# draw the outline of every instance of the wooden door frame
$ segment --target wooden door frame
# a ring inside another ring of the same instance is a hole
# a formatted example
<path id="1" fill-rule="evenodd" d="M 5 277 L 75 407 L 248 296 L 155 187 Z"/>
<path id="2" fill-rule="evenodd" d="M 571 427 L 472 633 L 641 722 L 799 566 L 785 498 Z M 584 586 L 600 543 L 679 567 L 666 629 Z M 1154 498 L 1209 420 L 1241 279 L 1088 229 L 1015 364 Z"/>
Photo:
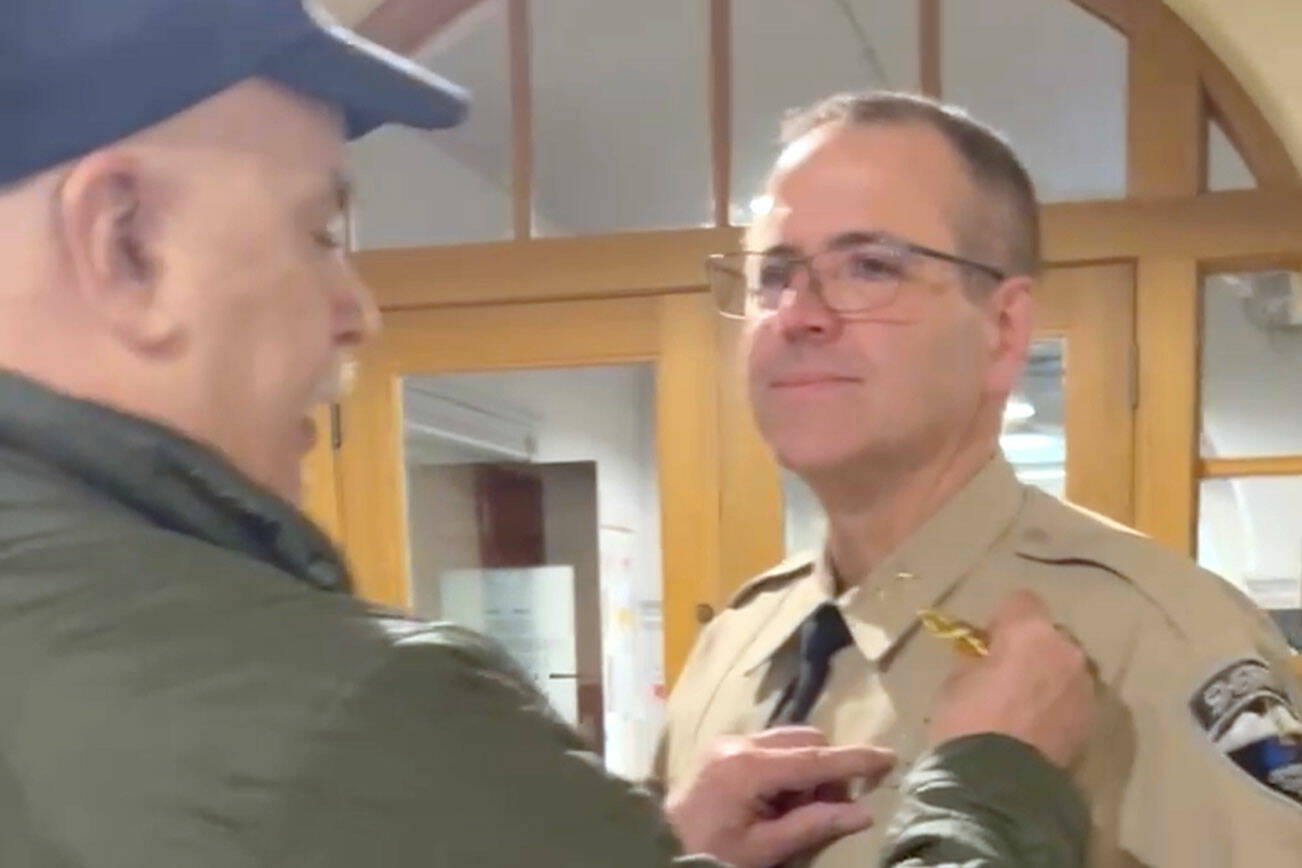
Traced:
<path id="1" fill-rule="evenodd" d="M 1036 336 L 1060 336 L 1066 340 L 1067 370 L 1064 386 L 1064 409 L 1067 446 L 1067 499 L 1129 526 L 1134 521 L 1134 436 L 1136 405 L 1135 385 L 1137 354 L 1134 326 L 1135 268 L 1131 262 L 1060 266 L 1047 272 L 1038 289 Z"/>
<path id="2" fill-rule="evenodd" d="M 660 524 L 665 654 L 669 672 L 676 672 L 696 636 L 695 608 L 703 588 L 710 594 L 719 573 L 718 500 L 713 315 L 708 299 L 700 292 L 669 295 L 428 308 L 387 311 L 382 336 L 360 354 L 357 386 L 341 406 L 342 444 L 337 456 L 341 512 L 357 592 L 366 599 L 401 608 L 410 602 L 410 568 L 402 435 L 401 378 L 414 374 L 640 363 L 656 365 L 656 457 L 661 506 Z"/>

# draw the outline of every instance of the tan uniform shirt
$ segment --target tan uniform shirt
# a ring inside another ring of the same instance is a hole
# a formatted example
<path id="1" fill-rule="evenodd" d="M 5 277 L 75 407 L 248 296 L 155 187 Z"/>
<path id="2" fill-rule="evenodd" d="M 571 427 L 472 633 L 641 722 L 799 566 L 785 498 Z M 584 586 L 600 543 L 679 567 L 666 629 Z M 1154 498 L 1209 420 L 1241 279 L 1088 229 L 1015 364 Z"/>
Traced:
<path id="1" fill-rule="evenodd" d="M 809 720 L 838 744 L 873 742 L 897 749 L 904 767 L 925 748 L 925 714 L 954 660 L 952 647 L 919 631 L 917 609 L 933 606 L 975 623 L 985 623 L 1005 593 L 1025 587 L 1045 598 L 1056 619 L 1077 636 L 1098 668 L 1105 693 L 1097 733 L 1071 771 L 1092 805 L 1091 866 L 1302 866 L 1302 764 L 1296 761 L 1300 688 L 1290 667 L 1290 651 L 1272 623 L 1225 581 L 1138 535 L 1020 484 L 1003 458 L 993 461 L 888 559 L 837 599 L 855 641 L 834 658 L 830 676 Z M 683 778 L 718 736 L 759 731 L 798 667 L 797 627 L 819 604 L 835 597 L 834 584 L 825 557 L 790 561 L 746 585 L 702 634 L 671 697 L 658 771 L 670 786 Z M 833 845 L 813 859 L 815 868 L 874 865 L 883 824 Z M 878 818 L 890 818 L 898 805 L 898 783 L 890 780 L 869 797 Z"/>

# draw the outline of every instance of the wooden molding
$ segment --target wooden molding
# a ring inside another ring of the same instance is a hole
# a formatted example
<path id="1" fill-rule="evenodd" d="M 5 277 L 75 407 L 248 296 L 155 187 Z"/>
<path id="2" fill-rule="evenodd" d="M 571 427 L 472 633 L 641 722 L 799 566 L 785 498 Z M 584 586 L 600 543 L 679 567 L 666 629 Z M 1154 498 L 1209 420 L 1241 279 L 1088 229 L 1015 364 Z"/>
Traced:
<path id="1" fill-rule="evenodd" d="M 714 607 L 720 610 L 738 586 L 784 559 L 784 515 L 780 473 L 772 452 L 763 439 L 755 423 L 746 386 L 744 323 L 715 316 L 718 350 L 718 403 L 720 440 L 727 448 L 720 448 L 720 520 L 721 524 L 720 593 Z"/>
<path id="2" fill-rule="evenodd" d="M 1146 2 L 1135 4 L 1129 33 L 1128 70 L 1128 195 L 1135 198 L 1192 195 L 1202 189 L 1206 175 L 1205 105 L 1199 79 L 1196 44 L 1192 33 L 1164 4 Z"/>
<path id="3" fill-rule="evenodd" d="M 695 291 L 704 286 L 703 262 L 708 254 L 738 249 L 741 229 L 712 228 L 435 247 L 371 250 L 354 255 L 354 262 L 385 310 L 446 305 L 569 299 Z M 1285 191 L 1234 191 L 1175 199 L 1125 200 L 1053 204 L 1044 207 L 1042 232 L 1046 261 L 1051 265 L 1135 259 L 1196 257 L 1205 271 L 1265 266 L 1302 259 L 1302 190 Z"/>
<path id="4" fill-rule="evenodd" d="M 701 294 L 659 298 L 659 340 L 656 375 L 656 449 L 661 517 L 665 678 L 668 686 L 675 681 L 692 648 L 700 626 L 693 613 L 701 603 L 721 606 L 720 571 L 720 452 L 717 395 L 716 346 L 714 339 L 715 316 L 709 299 Z"/>
<path id="5" fill-rule="evenodd" d="M 1055 331 L 1051 324 L 1055 319 L 1062 327 L 1069 373 L 1063 380 L 1064 418 L 1067 441 L 1066 470 L 1066 497 L 1072 502 L 1130 526 L 1134 520 L 1134 404 L 1132 388 L 1136 355 L 1134 296 L 1137 270 L 1131 262 L 1049 268 L 1036 288 L 1037 335 Z"/>
<path id="6" fill-rule="evenodd" d="M 1302 476 L 1302 455 L 1248 458 L 1227 458 L 1202 459 L 1199 463 L 1199 475 L 1204 478 L 1236 478 L 1282 476 Z"/>
<path id="7" fill-rule="evenodd" d="M 512 152 L 512 179 L 513 235 L 516 240 L 524 240 L 532 237 L 533 187 L 533 110 L 530 0 L 509 0 L 508 13 L 508 27 Z"/>
<path id="8" fill-rule="evenodd" d="M 313 419 L 317 433 L 317 441 L 302 463 L 302 489 L 301 502 L 304 512 L 337 544 L 343 540 L 342 529 L 341 502 L 339 498 L 335 448 L 332 439 L 332 413 L 329 407 L 323 406 L 314 411 Z"/>
<path id="9" fill-rule="evenodd" d="M 369 251 L 355 256 L 355 264 L 385 310 L 494 302 L 519 302 L 653 294 L 700 289 L 705 284 L 704 261 L 708 254 L 736 248 L 739 237 L 738 229 L 699 229 L 668 232 L 629 233 L 588 238 L 551 238 L 526 241 Z"/>
<path id="10" fill-rule="evenodd" d="M 434 35 L 483 0 L 384 0 L 381 4 L 357 26 L 357 31 L 362 35 L 401 54 L 409 55 L 427 43 Z"/>
<path id="11" fill-rule="evenodd" d="M 1208 116 L 1217 119 L 1255 177 L 1259 187 L 1286 188 L 1302 186 L 1302 176 L 1280 137 L 1233 75 L 1201 39 L 1197 39 L 1198 61 L 1207 103 Z"/>
<path id="12" fill-rule="evenodd" d="M 1053 204 L 1044 209 L 1043 242 L 1048 263 L 1128 258 L 1194 258 L 1206 268 L 1225 268 L 1256 260 L 1272 262 L 1297 257 L 1302 250 L 1302 195 L 1295 191 L 1234 191 L 1183 197 Z"/>
<path id="13" fill-rule="evenodd" d="M 1200 293 L 1197 262 L 1191 258 L 1148 258 L 1139 260 L 1136 279 L 1136 320 L 1139 337 L 1138 374 L 1138 405 L 1135 423 L 1135 527 L 1177 551 L 1191 556 L 1194 550 L 1196 520 L 1199 383 Z"/>
<path id="14" fill-rule="evenodd" d="M 919 80 L 921 93 L 936 99 L 942 99 L 942 0 L 917 0 L 919 24 Z"/>
<path id="15" fill-rule="evenodd" d="M 731 0 L 710 0 L 709 37 L 710 56 L 709 63 L 709 121 L 712 161 L 712 189 L 715 225 L 721 227 L 730 226 L 732 131 L 732 25 Z"/>

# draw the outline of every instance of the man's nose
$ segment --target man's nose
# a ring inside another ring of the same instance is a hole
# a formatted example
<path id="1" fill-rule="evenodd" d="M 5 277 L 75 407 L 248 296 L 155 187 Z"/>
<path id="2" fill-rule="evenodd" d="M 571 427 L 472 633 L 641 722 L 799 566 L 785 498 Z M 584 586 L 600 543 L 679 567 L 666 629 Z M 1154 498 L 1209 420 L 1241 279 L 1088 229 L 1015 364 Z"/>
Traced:
<path id="1" fill-rule="evenodd" d="M 819 284 L 814 276 L 807 272 L 792 281 L 791 285 L 781 296 L 778 307 L 774 313 L 780 333 L 789 340 L 795 340 L 822 337 L 832 334 L 839 325 L 840 320 L 837 314 L 827 306 L 822 297 Z"/>
<path id="2" fill-rule="evenodd" d="M 351 265 L 345 265 L 347 272 L 341 292 L 340 310 L 342 321 L 339 333 L 341 342 L 350 346 L 358 345 L 376 337 L 380 331 L 381 319 L 380 312 L 375 302 L 373 294 Z"/>

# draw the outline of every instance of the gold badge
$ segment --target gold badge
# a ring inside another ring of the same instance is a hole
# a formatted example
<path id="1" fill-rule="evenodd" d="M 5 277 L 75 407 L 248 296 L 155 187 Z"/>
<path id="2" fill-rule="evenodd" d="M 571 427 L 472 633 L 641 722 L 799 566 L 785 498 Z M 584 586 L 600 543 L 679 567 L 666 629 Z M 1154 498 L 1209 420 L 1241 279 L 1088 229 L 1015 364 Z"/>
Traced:
<path id="1" fill-rule="evenodd" d="M 918 617 L 924 629 L 930 634 L 940 639 L 950 641 L 957 651 L 968 656 L 983 657 L 989 654 L 989 636 L 985 631 L 967 622 L 935 609 L 918 610 Z"/>

